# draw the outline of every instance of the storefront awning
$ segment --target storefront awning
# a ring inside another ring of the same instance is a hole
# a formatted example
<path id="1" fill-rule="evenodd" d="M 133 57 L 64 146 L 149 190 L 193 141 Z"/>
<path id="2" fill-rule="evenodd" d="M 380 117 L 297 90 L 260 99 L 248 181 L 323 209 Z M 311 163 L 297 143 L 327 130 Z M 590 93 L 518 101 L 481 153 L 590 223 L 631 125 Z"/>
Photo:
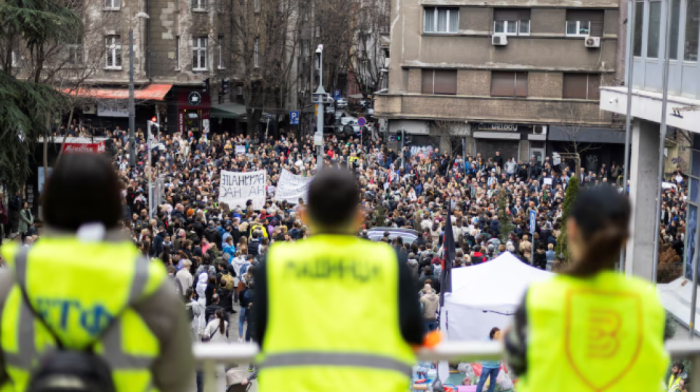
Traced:
<path id="1" fill-rule="evenodd" d="M 129 98 L 129 92 L 128 88 L 81 88 L 77 89 L 63 89 L 62 92 L 66 94 L 73 95 L 85 98 L 104 99 L 121 99 L 125 100 Z M 172 84 L 151 84 L 144 87 L 138 88 L 134 90 L 134 98 L 138 100 L 148 100 L 163 101 L 166 95 L 172 87 Z"/>
<path id="2" fill-rule="evenodd" d="M 212 118 L 216 118 L 237 119 L 241 117 L 246 115 L 246 110 L 245 106 L 237 103 L 230 102 L 228 103 L 212 105 L 210 115 Z"/>

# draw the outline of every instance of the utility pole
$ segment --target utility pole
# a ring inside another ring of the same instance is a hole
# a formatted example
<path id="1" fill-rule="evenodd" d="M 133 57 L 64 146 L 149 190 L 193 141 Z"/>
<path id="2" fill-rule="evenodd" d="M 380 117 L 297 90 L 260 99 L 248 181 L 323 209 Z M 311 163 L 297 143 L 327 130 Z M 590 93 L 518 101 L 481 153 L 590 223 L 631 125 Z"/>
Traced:
<path id="1" fill-rule="evenodd" d="M 151 162 L 152 158 L 151 150 L 155 141 L 156 140 L 152 138 L 153 134 L 151 131 L 152 127 L 156 127 L 160 128 L 160 125 L 154 121 L 157 117 L 153 117 L 150 121 L 147 122 L 147 141 L 148 151 L 147 166 L 148 188 L 148 206 L 149 218 L 153 218 L 154 214 L 153 208 L 154 204 L 153 195 Z"/>
<path id="2" fill-rule="evenodd" d="M 135 110 L 134 87 L 134 64 L 133 60 L 134 56 L 133 47 L 133 27 L 130 26 L 128 40 L 129 38 L 129 100 L 128 102 L 129 106 L 128 110 L 129 114 L 129 164 L 132 169 L 135 165 L 136 161 L 135 134 Z"/>
<path id="3" fill-rule="evenodd" d="M 322 69 L 323 67 L 323 45 L 319 44 L 316 50 L 316 57 L 319 73 L 319 87 L 314 95 L 316 99 L 317 106 L 317 126 L 316 133 L 314 136 L 314 143 L 317 147 L 317 175 L 322 170 L 323 164 L 323 135 L 324 119 L 323 117 L 325 113 L 324 107 L 325 91 L 323 87 Z"/>
<path id="4" fill-rule="evenodd" d="M 135 131 L 135 109 L 134 86 L 134 74 L 133 27 L 134 19 L 149 19 L 149 15 L 143 12 L 138 12 L 130 22 L 129 35 L 129 99 L 128 103 L 129 121 L 129 164 L 132 169 L 136 163 Z"/>
<path id="5" fill-rule="evenodd" d="M 400 132 L 401 146 L 400 151 L 401 165 L 399 169 L 399 173 L 404 166 L 404 154 L 405 130 L 402 129 L 398 132 Z"/>

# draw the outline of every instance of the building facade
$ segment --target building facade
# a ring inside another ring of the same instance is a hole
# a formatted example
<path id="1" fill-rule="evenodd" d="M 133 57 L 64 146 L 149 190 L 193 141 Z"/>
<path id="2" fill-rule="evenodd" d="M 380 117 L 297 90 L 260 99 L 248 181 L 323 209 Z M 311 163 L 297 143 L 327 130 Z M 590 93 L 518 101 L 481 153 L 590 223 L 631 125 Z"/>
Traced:
<path id="1" fill-rule="evenodd" d="M 659 173 L 658 159 L 663 152 L 666 158 L 675 154 L 671 151 L 674 143 L 685 139 L 689 153 L 682 155 L 676 152 L 671 171 L 679 165 L 687 176 L 685 180 L 689 183 L 688 206 L 686 213 L 685 253 L 683 257 L 685 276 L 691 278 L 691 261 L 697 247 L 698 237 L 697 225 L 700 190 L 700 68 L 698 54 L 700 32 L 700 0 L 674 0 L 667 2 L 645 0 L 636 2 L 634 43 L 627 42 L 628 50 L 632 50 L 634 59 L 631 104 L 632 125 L 631 130 L 630 197 L 634 206 L 632 223 L 633 235 L 627 246 L 627 272 L 651 278 L 653 265 L 654 231 L 648 228 L 654 227 L 656 206 L 657 180 Z M 600 108 L 606 111 L 623 115 L 627 114 L 628 88 L 607 86 L 601 89 Z M 666 52 L 669 59 L 667 109 L 666 118 L 667 132 L 661 136 L 663 93 L 663 71 Z M 670 47 L 666 48 L 666 26 L 670 15 Z M 670 3 L 671 15 L 665 5 Z M 680 159 L 690 161 L 687 165 Z"/>
<path id="2" fill-rule="evenodd" d="M 429 135 L 436 122 L 453 121 L 456 132 L 465 136 L 466 153 L 490 156 L 498 149 L 504 156 L 527 162 L 533 156 L 539 159 L 553 152 L 570 152 L 593 144 L 596 148 L 588 149 L 593 169 L 599 162 L 621 160 L 624 138 L 613 124 L 612 114 L 599 110 L 600 86 L 619 84 L 617 57 L 620 28 L 618 0 L 574 1 L 552 1 L 508 0 L 497 4 L 474 0 L 394 0 L 392 7 L 389 81 L 388 92 L 376 96 L 375 115 L 382 119 L 381 129 L 390 134 L 402 130 L 415 135 Z"/>

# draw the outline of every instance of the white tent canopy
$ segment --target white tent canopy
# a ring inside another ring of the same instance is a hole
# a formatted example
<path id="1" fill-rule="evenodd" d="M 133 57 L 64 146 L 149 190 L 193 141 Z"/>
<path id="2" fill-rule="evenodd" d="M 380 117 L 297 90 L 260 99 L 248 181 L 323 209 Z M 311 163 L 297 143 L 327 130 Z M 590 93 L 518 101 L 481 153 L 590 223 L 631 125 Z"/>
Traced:
<path id="1" fill-rule="evenodd" d="M 491 328 L 496 327 L 503 329 L 508 326 L 528 287 L 531 283 L 551 278 L 554 274 L 529 266 L 510 253 L 506 252 L 492 261 L 469 267 L 452 270 L 452 293 L 445 293 L 445 304 L 442 310 L 441 323 L 442 329 L 449 340 L 482 340 L 486 339 Z"/>

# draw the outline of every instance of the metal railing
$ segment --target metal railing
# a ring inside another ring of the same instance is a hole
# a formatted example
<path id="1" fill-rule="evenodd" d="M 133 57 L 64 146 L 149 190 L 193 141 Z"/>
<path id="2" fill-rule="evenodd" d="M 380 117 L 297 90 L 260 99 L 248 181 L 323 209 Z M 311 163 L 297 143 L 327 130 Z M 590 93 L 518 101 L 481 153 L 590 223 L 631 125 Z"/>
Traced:
<path id="1" fill-rule="evenodd" d="M 216 390 L 216 380 L 215 367 L 218 363 L 227 365 L 252 363 L 258 353 L 257 345 L 236 343 L 228 344 L 200 343 L 194 345 L 194 355 L 197 362 L 204 372 L 204 392 L 221 392 Z M 442 343 L 433 349 L 421 349 L 417 354 L 418 360 L 423 361 L 457 360 L 464 362 L 499 359 L 503 357 L 503 345 L 497 342 L 466 341 Z M 692 368 L 688 370 L 694 377 L 694 381 L 690 384 L 691 388 L 688 392 L 700 392 L 700 340 L 672 341 L 666 343 L 666 348 L 673 359 L 693 359 Z"/>

